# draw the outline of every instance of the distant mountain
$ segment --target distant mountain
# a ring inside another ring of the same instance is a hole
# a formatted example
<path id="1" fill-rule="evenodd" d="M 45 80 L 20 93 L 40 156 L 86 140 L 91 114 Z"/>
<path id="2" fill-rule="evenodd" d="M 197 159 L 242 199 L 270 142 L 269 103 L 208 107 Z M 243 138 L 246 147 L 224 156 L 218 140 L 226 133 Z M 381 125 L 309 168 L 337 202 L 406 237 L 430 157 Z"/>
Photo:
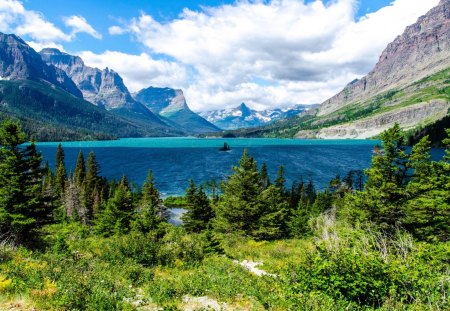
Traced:
<path id="1" fill-rule="evenodd" d="M 145 105 L 149 110 L 167 120 L 167 123 L 188 133 L 195 134 L 220 131 L 220 129 L 189 109 L 182 91 L 169 88 L 162 88 L 150 87 L 145 89 L 144 89 L 135 94 L 135 99 Z"/>
<path id="2" fill-rule="evenodd" d="M 166 127 L 166 124 L 143 105 L 135 100 L 131 95 L 119 74 L 114 71 L 107 68 L 103 70 L 86 66 L 80 57 L 71 55 L 52 48 L 46 48 L 39 53 L 44 61 L 62 70 L 72 79 L 83 94 L 84 98 L 95 105 L 102 107 L 117 114 L 136 120 L 140 122 L 152 124 L 157 126 Z"/>
<path id="3" fill-rule="evenodd" d="M 247 128 L 260 126 L 268 124 L 278 120 L 298 115 L 305 111 L 316 107 L 316 105 L 307 106 L 305 105 L 298 105 L 292 108 L 276 109 L 270 109 L 261 111 L 257 111 L 249 108 L 245 103 L 243 103 L 236 108 L 219 110 L 209 111 L 198 113 L 205 119 L 219 127 L 226 130 L 232 130 L 240 128 Z"/>
<path id="4" fill-rule="evenodd" d="M 44 81 L 56 86 L 78 97 L 82 98 L 82 94 L 73 81 L 67 76 L 65 72 L 53 66 L 46 64 L 42 59 L 38 53 L 29 46 L 20 38 L 12 34 L 6 34 L 0 33 L 0 78 L 6 80 L 18 80 L 25 79 L 37 81 Z"/>
<path id="5" fill-rule="evenodd" d="M 432 9 L 414 24 L 407 27 L 405 31 L 386 47 L 373 70 L 366 76 L 359 80 L 352 81 L 339 93 L 322 103 L 316 112 L 276 122 L 268 126 L 240 131 L 232 134 L 238 136 L 265 137 L 332 138 L 368 138 L 375 137 L 398 122 L 403 129 L 413 133 L 426 133 L 422 129 L 442 129 L 442 126 L 432 126 L 449 117 L 450 103 L 450 0 L 441 0 L 438 6 Z"/>

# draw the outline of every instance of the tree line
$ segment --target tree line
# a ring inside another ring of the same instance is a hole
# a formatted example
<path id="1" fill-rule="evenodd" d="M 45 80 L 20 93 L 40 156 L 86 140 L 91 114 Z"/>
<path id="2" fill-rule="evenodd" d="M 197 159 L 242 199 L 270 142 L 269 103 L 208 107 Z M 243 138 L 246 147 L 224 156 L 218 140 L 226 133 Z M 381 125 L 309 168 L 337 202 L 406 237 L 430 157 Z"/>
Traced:
<path id="1" fill-rule="evenodd" d="M 431 160 L 431 146 L 428 137 L 424 137 L 408 153 L 401 128 L 397 125 L 381 134 L 382 145 L 375 148 L 371 166 L 365 172 L 351 171 L 343 178 L 336 176 L 325 190 L 316 190 L 312 180 L 297 182 L 287 189 L 284 174 L 284 167 L 280 166 L 275 180 L 270 180 L 265 163 L 259 168 L 254 158 L 246 150 L 232 174 L 220 184 L 220 195 L 215 182 L 211 196 L 205 189 L 209 185 L 197 185 L 191 180 L 186 191 L 185 198 L 187 212 L 182 217 L 184 229 L 191 233 L 208 233 L 211 237 L 235 234 L 259 240 L 269 240 L 307 236 L 311 231 L 311 220 L 330 209 L 336 209 L 339 216 L 355 224 L 374 223 L 378 229 L 388 233 L 400 229 L 409 230 L 418 240 L 433 241 L 449 241 L 450 226 L 450 137 L 444 138 L 445 154 L 441 160 Z M 157 230 L 160 225 L 166 223 L 169 216 L 150 170 L 141 190 L 132 189 L 125 175 L 118 181 L 101 177 L 99 164 L 93 152 L 88 153 L 87 161 L 80 150 L 74 171 L 67 172 L 63 147 L 59 144 L 56 154 L 56 164 L 54 170 L 42 162 L 42 157 L 33 142 L 25 145 L 26 137 L 18 123 L 8 120 L 3 122 L 0 129 L 0 234 L 22 244 L 36 244 L 40 227 L 50 223 L 78 222 L 90 228 L 92 233 L 105 237 L 137 231 L 145 233 Z"/>

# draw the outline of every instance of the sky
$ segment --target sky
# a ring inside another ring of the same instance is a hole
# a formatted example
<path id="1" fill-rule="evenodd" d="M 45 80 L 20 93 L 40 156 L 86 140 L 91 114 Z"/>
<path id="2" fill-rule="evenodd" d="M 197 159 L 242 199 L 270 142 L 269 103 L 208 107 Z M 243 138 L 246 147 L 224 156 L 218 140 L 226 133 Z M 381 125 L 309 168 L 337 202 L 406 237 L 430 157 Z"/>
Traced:
<path id="1" fill-rule="evenodd" d="M 106 67 L 119 72 L 131 93 L 150 86 L 179 88 L 183 90 L 189 105 L 195 112 L 235 107 L 243 102 L 255 109 L 287 107 L 299 104 L 313 104 L 320 103 L 337 93 L 349 82 L 366 74 L 374 67 L 383 49 L 419 17 L 438 4 L 439 0 L 212 0 L 135 0 L 131 1 L 107 0 L 0 0 L 0 32 L 17 34 L 38 51 L 45 47 L 55 47 L 68 53 L 80 56 L 87 65 L 102 69 Z"/>

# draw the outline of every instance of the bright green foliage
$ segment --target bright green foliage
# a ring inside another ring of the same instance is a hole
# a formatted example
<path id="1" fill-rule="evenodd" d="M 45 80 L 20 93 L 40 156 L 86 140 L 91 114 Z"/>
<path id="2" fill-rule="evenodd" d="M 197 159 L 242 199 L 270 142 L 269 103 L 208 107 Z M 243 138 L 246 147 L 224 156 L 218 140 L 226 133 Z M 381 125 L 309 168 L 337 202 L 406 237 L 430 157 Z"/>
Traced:
<path id="1" fill-rule="evenodd" d="M 223 186 L 223 195 L 217 206 L 215 225 L 215 229 L 222 233 L 235 233 L 247 235 L 252 235 L 254 231 L 258 229 L 258 221 L 261 216 L 263 208 L 262 203 L 259 199 L 262 189 L 261 177 L 257 168 L 256 162 L 248 153 L 246 149 L 243 155 L 239 162 L 239 166 L 234 167 L 234 173 Z"/>
<path id="2" fill-rule="evenodd" d="M 48 211 L 44 201 L 42 185 L 43 171 L 41 167 L 41 155 L 37 153 L 34 142 L 26 147 L 20 146 L 26 139 L 18 123 L 7 120 L 2 123 L 0 129 L 0 234 L 13 239 L 18 242 L 26 242 L 34 238 L 34 230 L 39 227 L 48 220 Z"/>
<path id="3" fill-rule="evenodd" d="M 286 180 L 284 176 L 284 166 L 282 165 L 278 166 L 277 177 L 274 182 L 276 187 L 280 189 L 280 190 L 284 192 L 285 190 L 285 184 Z"/>
<path id="4" fill-rule="evenodd" d="M 96 232 L 104 236 L 109 236 L 115 234 L 127 232 L 130 227 L 130 222 L 134 209 L 132 195 L 127 181 L 124 176 L 116 189 L 114 195 L 107 201 L 105 209 L 100 213 L 96 222 Z"/>
<path id="5" fill-rule="evenodd" d="M 182 219 L 183 223 L 183 227 L 189 232 L 199 233 L 207 229 L 209 229 L 211 220 L 213 219 L 214 215 L 209 199 L 204 191 L 202 186 L 196 187 L 194 182 L 191 179 L 189 187 L 186 192 L 187 211 L 183 214 Z"/>
<path id="6" fill-rule="evenodd" d="M 160 198 L 160 194 L 155 185 L 153 173 L 149 170 L 148 174 L 143 186 L 142 193 L 142 197 L 139 206 L 139 212 L 135 214 L 134 219 L 132 224 L 132 228 L 141 232 L 149 232 L 157 227 L 159 223 L 166 220 L 167 216 L 167 212 L 164 207 Z"/>

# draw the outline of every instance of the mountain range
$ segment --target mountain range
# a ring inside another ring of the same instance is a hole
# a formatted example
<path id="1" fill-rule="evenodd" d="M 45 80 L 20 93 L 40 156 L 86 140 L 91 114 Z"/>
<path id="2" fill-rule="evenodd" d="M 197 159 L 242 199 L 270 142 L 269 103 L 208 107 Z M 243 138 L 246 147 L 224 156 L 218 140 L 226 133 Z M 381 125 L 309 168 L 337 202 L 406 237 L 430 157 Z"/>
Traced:
<path id="1" fill-rule="evenodd" d="M 225 130 L 234 130 L 240 128 L 248 128 L 265 125 L 286 118 L 296 116 L 304 112 L 317 107 L 317 105 L 300 105 L 290 108 L 267 109 L 259 111 L 249 108 L 245 103 L 241 103 L 239 106 L 234 108 L 201 112 L 198 114 L 218 127 Z"/>
<path id="2" fill-rule="evenodd" d="M 0 119 L 11 118 L 20 120 L 25 130 L 33 137 L 40 140 L 55 140 L 108 139 L 121 137 L 170 136 L 186 136 L 221 130 L 190 110 L 181 90 L 148 88 L 137 93 L 137 97 L 147 99 L 154 90 L 152 100 L 142 103 L 132 96 L 118 73 L 108 68 L 102 70 L 86 66 L 80 57 L 68 54 L 55 49 L 43 49 L 39 54 L 18 36 L 0 33 Z"/>
<path id="3" fill-rule="evenodd" d="M 405 31 L 385 48 L 373 70 L 361 79 L 352 81 L 340 92 L 320 105 L 318 109 L 262 127 L 236 131 L 233 135 L 251 137 L 287 137 L 337 139 L 377 137 L 381 132 L 397 123 L 411 134 L 419 132 L 436 124 L 447 124 L 443 120 L 449 118 L 450 102 L 450 0 L 441 0 L 438 5 L 419 18 L 415 24 L 407 27 Z"/>

